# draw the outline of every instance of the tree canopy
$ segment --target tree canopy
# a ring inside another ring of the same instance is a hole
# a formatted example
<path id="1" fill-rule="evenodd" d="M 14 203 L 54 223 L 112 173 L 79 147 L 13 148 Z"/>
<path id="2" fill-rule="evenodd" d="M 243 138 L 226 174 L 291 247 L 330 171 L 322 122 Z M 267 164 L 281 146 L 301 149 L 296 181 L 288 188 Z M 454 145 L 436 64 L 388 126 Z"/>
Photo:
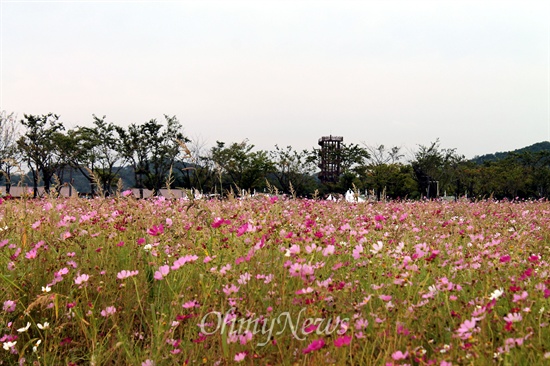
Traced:
<path id="1" fill-rule="evenodd" d="M 59 116 L 52 113 L 41 115 L 26 115 L 18 122 L 14 115 L 3 112 L 0 116 L 0 171 L 8 192 L 11 185 L 18 182 L 32 183 L 34 196 L 38 196 L 38 187 L 42 186 L 49 193 L 53 183 L 78 186 L 78 192 L 109 195 L 121 183 L 124 188 L 134 187 L 140 190 L 149 189 L 158 195 L 162 188 L 187 188 L 210 194 L 225 194 L 232 190 L 237 193 L 270 190 L 302 197 L 334 193 L 342 194 L 351 189 L 375 199 L 420 198 L 436 198 L 442 196 L 481 198 L 547 198 L 550 194 L 550 149 L 544 149 L 545 144 L 537 144 L 536 150 L 524 149 L 504 154 L 501 158 L 478 163 L 474 160 L 467 160 L 453 148 L 442 148 L 439 139 L 426 146 L 420 144 L 410 160 L 406 162 L 400 148 L 341 143 L 339 148 L 330 152 L 338 163 L 339 173 L 336 180 L 325 182 L 318 178 L 322 154 L 319 148 L 298 151 L 289 146 L 282 148 L 276 145 L 272 151 L 259 150 L 246 139 L 240 142 L 217 141 L 215 145 L 209 148 L 199 141 L 192 141 L 184 134 L 183 126 L 176 116 L 164 115 L 164 121 L 160 122 L 155 119 L 122 127 L 102 117 L 92 115 L 92 126 L 80 126 L 67 130 Z"/>

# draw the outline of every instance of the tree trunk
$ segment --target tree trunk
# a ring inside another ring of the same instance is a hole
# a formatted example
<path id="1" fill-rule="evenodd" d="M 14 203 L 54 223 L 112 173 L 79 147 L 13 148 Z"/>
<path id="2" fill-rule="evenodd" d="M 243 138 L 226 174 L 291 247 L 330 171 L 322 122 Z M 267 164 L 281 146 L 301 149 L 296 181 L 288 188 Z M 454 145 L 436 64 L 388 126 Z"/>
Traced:
<path id="1" fill-rule="evenodd" d="M 38 196 L 38 172 L 34 169 L 32 169 L 33 177 L 33 198 L 37 198 Z"/>

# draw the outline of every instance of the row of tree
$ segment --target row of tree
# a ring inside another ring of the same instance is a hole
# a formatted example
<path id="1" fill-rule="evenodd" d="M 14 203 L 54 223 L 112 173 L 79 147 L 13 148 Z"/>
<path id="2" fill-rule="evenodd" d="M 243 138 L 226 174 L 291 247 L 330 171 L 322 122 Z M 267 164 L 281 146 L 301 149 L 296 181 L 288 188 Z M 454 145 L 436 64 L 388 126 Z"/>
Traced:
<path id="1" fill-rule="evenodd" d="M 281 192 L 301 196 L 311 196 L 315 194 L 343 193 L 350 189 L 360 190 L 379 199 L 392 198 L 432 198 L 443 195 L 466 196 L 474 198 L 492 197 L 499 198 L 535 198 L 548 197 L 550 193 L 550 150 L 509 154 L 501 159 L 480 164 L 467 160 L 453 149 L 441 148 L 438 140 L 428 146 L 420 145 L 407 162 L 399 147 L 389 148 L 345 143 L 336 153 L 340 162 L 341 173 L 338 182 L 323 183 L 317 179 L 321 154 L 318 148 L 298 151 L 289 146 L 282 148 L 276 145 L 273 151 L 256 150 L 247 140 L 239 143 L 217 142 L 215 146 L 209 148 L 197 141 L 191 141 L 184 135 L 182 125 L 175 116 L 165 115 L 162 122 L 153 119 L 141 124 L 131 124 L 125 128 L 106 121 L 106 117 L 93 116 L 93 126 L 66 130 L 58 115 L 26 115 L 20 120 L 5 112 L 0 115 L 0 170 L 8 192 L 12 184 L 26 183 L 33 186 L 35 197 L 41 184 L 48 193 L 55 181 L 76 185 L 75 180 L 85 180 L 87 187 L 77 186 L 78 191 L 109 194 L 122 182 L 124 188 L 132 187 L 153 190 L 156 194 L 164 187 L 196 189 L 202 193 L 223 194 L 231 190 L 263 191 L 275 188 Z"/>

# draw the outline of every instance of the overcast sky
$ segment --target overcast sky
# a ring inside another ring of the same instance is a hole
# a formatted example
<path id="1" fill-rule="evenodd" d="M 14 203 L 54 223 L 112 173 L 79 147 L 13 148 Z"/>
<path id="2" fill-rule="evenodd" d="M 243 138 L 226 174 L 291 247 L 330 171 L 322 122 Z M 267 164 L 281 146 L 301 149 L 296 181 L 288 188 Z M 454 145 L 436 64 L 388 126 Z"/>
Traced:
<path id="1" fill-rule="evenodd" d="M 429 2 L 405 1 L 257 1 L 176 1 L 172 2 L 104 1 L 1 1 L 1 109 L 19 115 L 57 113 L 68 127 L 91 124 L 93 113 L 119 125 L 164 119 L 163 114 L 176 115 L 190 137 L 212 145 L 219 141 L 236 142 L 246 138 L 258 148 L 272 150 L 275 144 L 301 149 L 314 147 L 321 135 L 342 135 L 345 142 L 373 145 L 400 146 L 409 152 L 440 138 L 442 148 L 454 148 L 468 158 L 486 153 L 511 150 L 550 139 L 550 1 L 492 2 L 445 1 Z"/>

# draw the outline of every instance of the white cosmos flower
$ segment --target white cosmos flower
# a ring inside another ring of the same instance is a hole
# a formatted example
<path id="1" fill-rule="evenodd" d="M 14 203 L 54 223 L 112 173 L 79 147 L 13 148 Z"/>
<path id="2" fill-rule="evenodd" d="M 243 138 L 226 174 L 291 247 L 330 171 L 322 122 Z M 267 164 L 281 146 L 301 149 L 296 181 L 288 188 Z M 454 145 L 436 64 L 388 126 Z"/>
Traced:
<path id="1" fill-rule="evenodd" d="M 501 288 L 492 292 L 492 293 L 489 298 L 491 300 L 495 300 L 502 296 L 504 292 L 502 288 Z"/>
<path id="2" fill-rule="evenodd" d="M 3 343 L 3 347 L 5 350 L 9 350 L 16 345 L 17 341 L 12 341 L 14 342 L 5 342 Z"/>
<path id="3" fill-rule="evenodd" d="M 30 322 L 27 322 L 27 325 L 25 327 L 17 329 L 17 332 L 21 333 L 26 332 L 29 328 L 31 324 Z"/>
<path id="4" fill-rule="evenodd" d="M 33 352 L 36 352 L 39 345 L 41 344 L 42 340 L 39 339 L 33 347 Z"/>
<path id="5" fill-rule="evenodd" d="M 47 293 L 51 291 L 51 287 L 49 286 L 45 286 L 47 287 L 42 287 L 42 292 L 46 292 Z"/>
<path id="6" fill-rule="evenodd" d="M 49 328 L 49 324 L 48 322 L 44 322 L 44 324 L 37 323 L 37 327 L 42 330 L 48 329 Z"/>
<path id="7" fill-rule="evenodd" d="M 372 245 L 373 249 L 370 250 L 371 253 L 376 254 L 383 248 L 383 243 L 380 241 L 376 241 L 378 242 Z"/>

